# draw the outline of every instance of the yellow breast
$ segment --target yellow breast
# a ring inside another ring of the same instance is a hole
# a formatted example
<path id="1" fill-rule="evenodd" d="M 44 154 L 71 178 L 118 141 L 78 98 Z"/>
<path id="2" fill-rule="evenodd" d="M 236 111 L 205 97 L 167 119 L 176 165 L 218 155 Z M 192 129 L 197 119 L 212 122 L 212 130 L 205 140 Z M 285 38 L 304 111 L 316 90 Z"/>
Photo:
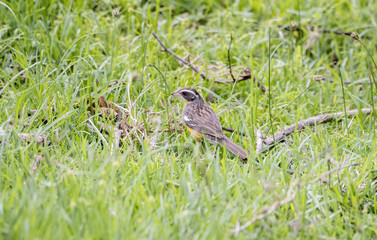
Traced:
<path id="1" fill-rule="evenodd" d="M 191 135 L 195 140 L 195 141 L 199 141 L 202 140 L 203 136 L 203 134 L 196 131 L 188 127 L 187 128 L 189 131 Z"/>

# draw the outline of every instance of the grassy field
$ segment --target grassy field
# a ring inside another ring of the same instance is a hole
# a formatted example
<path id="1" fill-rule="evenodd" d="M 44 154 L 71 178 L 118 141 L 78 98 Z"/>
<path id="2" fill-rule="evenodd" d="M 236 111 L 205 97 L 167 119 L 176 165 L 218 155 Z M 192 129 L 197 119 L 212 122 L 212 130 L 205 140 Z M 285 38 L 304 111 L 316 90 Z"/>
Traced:
<path id="1" fill-rule="evenodd" d="M 256 130 L 262 130 L 265 137 L 301 120 L 320 114 L 375 107 L 377 88 L 373 82 L 376 75 L 377 5 L 375 1 L 291 0 L 283 1 L 177 0 L 138 1 L 56 0 L 0 0 L 0 239 L 275 239 L 279 238 L 352 239 L 377 239 L 377 169 L 376 114 L 366 115 L 362 114 L 307 128 L 292 135 L 287 143 L 280 143 L 256 155 Z M 217 113 L 223 125 L 246 134 L 225 134 L 249 152 L 249 161 L 244 165 L 224 148 L 205 142 L 196 144 L 183 127 L 180 114 L 184 105 L 169 94 L 184 86 L 195 87 Z M 244 67 L 250 68 L 252 76 L 269 88 L 269 92 L 262 92 L 251 79 L 236 83 L 221 84 L 216 82 L 229 80 L 228 46 L 233 36 L 230 58 L 235 78 L 241 74 Z M 209 76 L 206 80 L 165 52 L 151 33 L 156 33 L 169 49 L 192 62 Z M 337 34 L 333 30 L 358 33 L 361 41 Z M 98 103 L 98 98 L 113 103 L 112 107 L 106 109 Z M 123 130 L 120 147 L 116 145 L 118 129 Z M 322 75 L 326 80 L 314 81 L 314 75 Z M 299 27 L 302 31 L 284 30 L 284 26 L 293 29 Z M 40 139 L 47 135 L 43 145 Z"/>

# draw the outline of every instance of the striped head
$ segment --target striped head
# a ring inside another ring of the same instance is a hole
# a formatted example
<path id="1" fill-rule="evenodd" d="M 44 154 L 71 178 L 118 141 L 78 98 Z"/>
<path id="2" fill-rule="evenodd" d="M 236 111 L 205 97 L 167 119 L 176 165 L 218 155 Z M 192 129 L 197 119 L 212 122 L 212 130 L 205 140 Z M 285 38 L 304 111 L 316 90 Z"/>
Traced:
<path id="1" fill-rule="evenodd" d="M 186 103 L 190 103 L 196 101 L 203 101 L 203 100 L 199 93 L 193 88 L 187 87 L 183 87 L 185 88 L 180 89 L 177 91 L 171 94 L 172 95 L 184 99 Z"/>

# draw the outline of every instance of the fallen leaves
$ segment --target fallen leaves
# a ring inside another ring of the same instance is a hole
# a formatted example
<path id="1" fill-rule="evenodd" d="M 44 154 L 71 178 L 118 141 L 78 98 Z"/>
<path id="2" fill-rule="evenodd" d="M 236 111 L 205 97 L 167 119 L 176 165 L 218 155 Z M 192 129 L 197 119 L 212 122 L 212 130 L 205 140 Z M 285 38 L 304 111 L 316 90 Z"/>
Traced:
<path id="1" fill-rule="evenodd" d="M 97 132 L 104 141 L 107 142 L 102 135 L 91 119 L 96 116 L 104 118 L 110 122 L 106 123 L 98 120 L 97 123 L 103 131 L 113 138 L 113 148 L 119 148 L 122 146 L 122 142 L 133 141 L 139 141 L 140 143 L 149 138 L 149 134 L 160 132 L 168 132 L 177 130 L 174 124 L 174 121 L 170 120 L 162 119 L 162 112 L 152 112 L 153 108 L 151 107 L 147 109 L 139 109 L 137 117 L 130 115 L 131 112 L 135 112 L 134 106 L 127 106 L 131 109 L 127 110 L 119 107 L 114 103 L 105 99 L 102 95 L 97 99 L 88 99 L 85 101 L 88 106 L 87 108 L 89 125 L 94 132 Z M 155 128 L 160 125 L 168 125 L 169 127 L 165 129 Z M 163 122 L 167 122 L 167 124 L 163 124 Z"/>

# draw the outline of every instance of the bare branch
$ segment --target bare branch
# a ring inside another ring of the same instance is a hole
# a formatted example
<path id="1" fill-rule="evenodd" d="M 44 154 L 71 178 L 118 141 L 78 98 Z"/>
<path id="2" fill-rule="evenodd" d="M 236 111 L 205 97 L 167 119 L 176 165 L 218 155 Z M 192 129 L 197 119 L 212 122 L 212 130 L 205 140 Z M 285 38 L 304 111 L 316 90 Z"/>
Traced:
<path id="1" fill-rule="evenodd" d="M 242 136 L 246 136 L 246 134 L 241 132 L 239 132 L 235 130 L 229 128 L 223 127 L 222 126 L 222 130 L 225 131 L 233 133 L 236 133 Z"/>
<path id="2" fill-rule="evenodd" d="M 284 130 L 282 130 L 276 133 L 272 136 L 270 136 L 264 140 L 264 144 L 267 145 L 272 145 L 276 143 L 280 142 L 286 138 L 288 136 L 294 133 L 295 131 L 300 130 L 306 127 L 307 126 L 313 126 L 317 124 L 324 123 L 332 121 L 337 120 L 344 115 L 344 112 L 340 112 L 336 113 L 324 114 L 316 116 L 300 121 L 296 124 L 293 124 L 284 128 Z M 358 109 L 354 110 L 348 111 L 346 116 L 349 117 L 355 115 L 359 113 Z M 371 108 L 365 108 L 360 111 L 365 114 L 370 114 L 372 110 Z"/>
<path id="3" fill-rule="evenodd" d="M 255 216 L 244 224 L 235 228 L 230 230 L 231 233 L 236 233 L 236 234 L 245 229 L 249 226 L 255 222 L 264 218 L 273 213 L 278 208 L 288 203 L 292 202 L 295 198 L 298 192 L 299 192 L 300 186 L 298 185 L 296 190 L 291 194 L 282 200 L 278 200 L 276 201 L 270 206 L 267 209 L 264 213 Z"/>
<path id="4" fill-rule="evenodd" d="M 251 74 L 248 73 L 248 74 L 241 75 L 237 80 L 236 78 L 236 82 L 239 82 L 244 81 L 250 79 L 251 79 Z M 258 89 L 259 87 L 263 93 L 264 91 L 264 93 L 268 91 L 268 88 L 266 86 L 262 85 L 260 81 L 256 81 L 256 79 L 257 78 L 253 77 L 254 82 L 257 82 Z M 234 83 L 231 81 L 227 81 L 215 80 L 216 83 L 225 84 Z"/>
<path id="5" fill-rule="evenodd" d="M 346 168 L 352 167 L 353 166 L 357 166 L 361 164 L 362 163 L 354 163 L 352 164 L 346 165 L 336 168 L 324 173 L 319 177 L 309 182 L 308 184 L 312 184 L 319 181 L 323 181 L 325 177 L 333 173 L 338 172 Z"/>
<path id="6" fill-rule="evenodd" d="M 319 29 L 318 29 L 318 32 L 325 33 L 332 33 L 336 35 L 341 35 L 348 36 L 353 39 L 358 41 L 359 37 L 357 34 L 358 33 L 351 32 L 347 32 L 340 30 Z M 287 26 L 278 25 L 278 27 L 288 31 L 302 31 L 304 30 L 295 24 L 292 24 Z M 315 27 L 316 26 L 310 26 L 309 30 L 314 31 Z M 369 39 L 370 39 L 370 36 L 364 36 L 364 38 Z"/>
<path id="7" fill-rule="evenodd" d="M 201 72 L 193 65 L 187 61 L 183 59 L 167 48 L 162 42 L 157 35 L 153 32 L 152 34 L 164 49 L 164 51 L 168 53 L 173 56 L 184 64 L 188 66 L 195 71 L 195 72 L 200 74 L 200 75 L 203 79 L 207 79 L 205 73 Z"/>

